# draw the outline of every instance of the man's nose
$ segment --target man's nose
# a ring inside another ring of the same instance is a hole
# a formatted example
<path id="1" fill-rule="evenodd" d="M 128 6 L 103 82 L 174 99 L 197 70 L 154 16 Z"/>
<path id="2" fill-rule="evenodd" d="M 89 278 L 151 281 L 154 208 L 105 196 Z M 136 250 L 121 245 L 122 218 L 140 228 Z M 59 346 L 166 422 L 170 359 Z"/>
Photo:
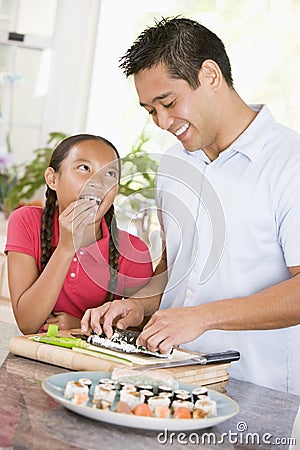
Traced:
<path id="1" fill-rule="evenodd" d="M 159 127 L 164 130 L 168 130 L 171 126 L 173 122 L 173 119 L 167 111 L 157 111 L 156 117 L 155 115 L 154 117 L 154 121 L 158 127 Z"/>

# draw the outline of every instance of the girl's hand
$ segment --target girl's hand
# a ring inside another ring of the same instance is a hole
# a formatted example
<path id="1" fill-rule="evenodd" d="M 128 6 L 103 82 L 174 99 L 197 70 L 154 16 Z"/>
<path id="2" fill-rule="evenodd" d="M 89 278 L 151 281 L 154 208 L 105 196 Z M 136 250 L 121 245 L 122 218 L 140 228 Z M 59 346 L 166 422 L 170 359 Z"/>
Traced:
<path id="1" fill-rule="evenodd" d="M 98 334 L 102 334 L 102 329 L 108 338 L 111 338 L 113 331 L 112 327 L 113 323 L 120 329 L 125 329 L 131 326 L 137 326 L 144 320 L 144 307 L 141 301 L 130 299 L 124 299 L 120 300 L 116 300 L 112 302 L 108 302 L 99 307 L 87 310 L 84 315 L 81 321 L 81 331 L 86 333 L 90 327 L 93 330 Z M 101 328 L 100 321 L 103 323 Z"/>
<path id="2" fill-rule="evenodd" d="M 190 342 L 197 338 L 206 331 L 201 314 L 198 307 L 185 307 L 183 308 L 172 308 L 163 310 L 159 310 L 154 313 L 149 321 L 144 328 L 138 339 L 138 344 L 145 346 L 152 351 L 159 351 L 162 353 L 166 353 L 173 347 L 185 343 Z"/>
<path id="3" fill-rule="evenodd" d="M 56 313 L 52 313 L 47 319 L 44 325 L 43 326 L 43 331 L 47 331 L 50 324 L 54 324 L 58 325 L 58 329 L 61 330 L 71 329 L 76 328 L 80 328 L 80 319 L 64 312 L 58 312 Z"/>
<path id="4" fill-rule="evenodd" d="M 69 204 L 59 216 L 60 241 L 60 245 L 63 245 L 75 252 L 82 247 L 86 247 L 96 241 L 97 237 L 95 233 L 95 227 L 96 215 L 98 208 L 97 201 L 93 200 L 80 199 Z M 99 228 L 101 218 L 96 217 L 99 222 Z"/>

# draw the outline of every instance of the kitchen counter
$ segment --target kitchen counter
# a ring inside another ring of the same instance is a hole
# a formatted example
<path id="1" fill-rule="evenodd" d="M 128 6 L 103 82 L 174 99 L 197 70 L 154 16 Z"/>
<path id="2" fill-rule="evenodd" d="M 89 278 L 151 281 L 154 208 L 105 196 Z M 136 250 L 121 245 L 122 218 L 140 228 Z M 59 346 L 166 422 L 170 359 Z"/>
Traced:
<path id="1" fill-rule="evenodd" d="M 47 377 L 57 373 L 68 372 L 66 369 L 8 354 L 8 342 L 11 337 L 18 334 L 17 326 L 0 321 L 0 399 L 0 415 L 1 419 L 0 436 L 0 449 L 69 450 L 85 449 L 130 450 L 159 449 L 163 448 L 175 450 L 179 449 L 212 448 L 228 449 L 273 448 L 279 449 L 298 448 L 292 444 L 291 437 L 297 440 L 300 447 L 299 418 L 297 416 L 300 403 L 300 396 L 290 394 L 257 386 L 253 384 L 231 379 L 221 390 L 240 404 L 240 411 L 235 417 L 208 429 L 182 433 L 147 431 L 110 425 L 82 417 L 60 406 L 42 390 L 41 383 Z"/>

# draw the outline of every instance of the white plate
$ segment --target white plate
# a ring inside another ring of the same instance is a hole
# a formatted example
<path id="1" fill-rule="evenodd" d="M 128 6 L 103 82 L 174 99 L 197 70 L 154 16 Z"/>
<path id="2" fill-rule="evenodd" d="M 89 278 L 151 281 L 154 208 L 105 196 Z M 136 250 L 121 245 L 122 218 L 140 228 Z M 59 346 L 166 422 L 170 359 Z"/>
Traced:
<path id="1" fill-rule="evenodd" d="M 145 417 L 114 412 L 109 410 L 102 410 L 94 408 L 90 406 L 79 406 L 72 403 L 68 400 L 64 398 L 64 392 L 67 382 L 73 380 L 78 380 L 81 378 L 90 378 L 94 383 L 98 383 L 101 378 L 111 378 L 111 372 L 70 372 L 52 376 L 43 381 L 42 387 L 46 393 L 66 408 L 78 414 L 92 419 L 126 427 L 139 428 L 150 430 L 162 430 L 166 429 L 176 431 L 202 429 L 216 425 L 232 417 L 238 413 L 239 407 L 237 402 L 225 395 L 209 389 L 209 396 L 217 402 L 217 406 L 218 416 L 204 419 L 178 419 L 170 418 L 166 419 L 153 417 Z M 183 389 L 187 389 L 191 392 L 196 386 L 184 383 L 179 383 L 179 387 Z"/>

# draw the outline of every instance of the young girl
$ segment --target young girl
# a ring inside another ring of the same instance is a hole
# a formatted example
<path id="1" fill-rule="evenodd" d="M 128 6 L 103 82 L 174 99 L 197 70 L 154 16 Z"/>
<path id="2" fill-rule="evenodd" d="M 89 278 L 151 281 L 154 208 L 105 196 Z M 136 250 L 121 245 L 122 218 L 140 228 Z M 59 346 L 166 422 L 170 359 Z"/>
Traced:
<path id="1" fill-rule="evenodd" d="M 81 134 L 64 139 L 54 151 L 49 166 L 44 173 L 47 186 L 45 208 L 25 206 L 14 211 L 10 217 L 5 250 L 8 256 L 8 275 L 11 298 L 14 314 L 20 330 L 25 334 L 34 333 L 40 330 L 47 330 L 49 323 L 57 324 L 60 330 L 80 327 L 80 321 L 86 309 L 96 307 L 108 301 L 130 295 L 146 283 L 152 274 L 152 264 L 147 246 L 138 238 L 116 228 L 113 203 L 118 191 L 118 184 L 120 177 L 120 164 L 119 155 L 115 147 L 104 138 L 86 134 Z"/>

